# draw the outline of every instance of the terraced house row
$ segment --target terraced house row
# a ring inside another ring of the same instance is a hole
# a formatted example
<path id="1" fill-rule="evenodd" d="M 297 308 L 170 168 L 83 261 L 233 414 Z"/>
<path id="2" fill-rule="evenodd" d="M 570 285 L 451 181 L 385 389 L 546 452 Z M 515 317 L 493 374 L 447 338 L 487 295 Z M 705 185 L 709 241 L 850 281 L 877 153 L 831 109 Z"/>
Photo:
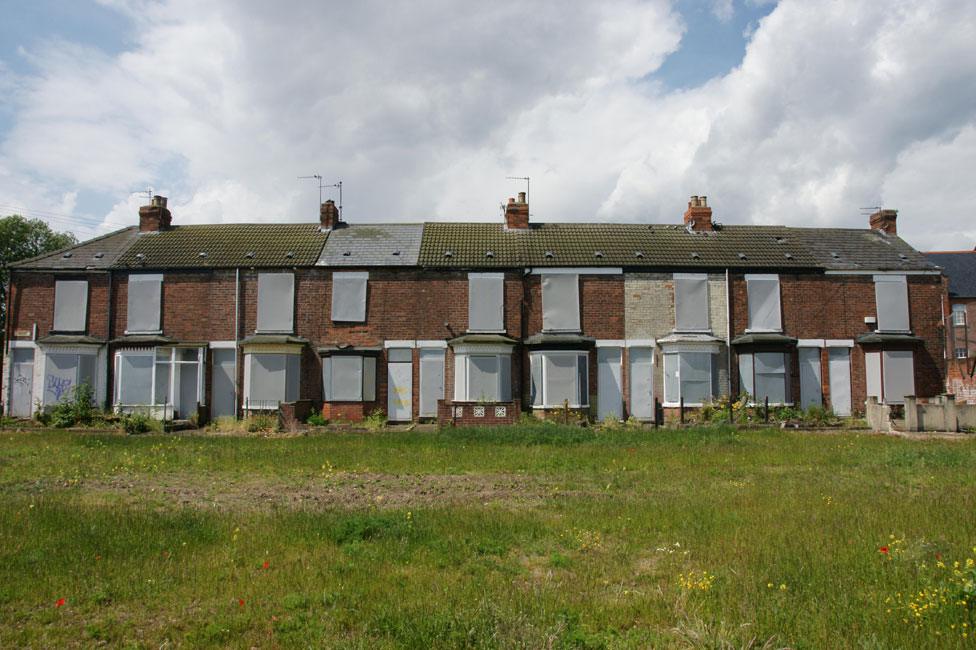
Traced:
<path id="1" fill-rule="evenodd" d="M 331 200 L 322 204 L 318 223 L 175 225 L 163 196 L 140 209 L 138 225 L 12 267 L 3 396 L 6 412 L 23 417 L 66 398 L 80 382 L 93 385 L 97 402 L 120 411 L 143 410 L 161 418 L 201 419 L 283 408 L 300 417 L 317 408 L 329 419 L 357 420 L 379 409 L 392 421 L 511 422 L 523 412 L 544 415 L 567 407 L 590 418 L 654 418 L 656 401 L 666 409 L 698 406 L 732 394 L 774 404 L 823 405 L 842 415 L 862 411 L 868 395 L 896 405 L 907 395 L 932 396 L 942 392 L 945 368 L 945 281 L 939 269 L 897 236 L 895 211 L 879 210 L 864 230 L 719 224 L 705 198 L 694 196 L 673 224 L 531 223 L 524 194 L 508 202 L 502 218 L 486 223 L 345 224 Z"/>

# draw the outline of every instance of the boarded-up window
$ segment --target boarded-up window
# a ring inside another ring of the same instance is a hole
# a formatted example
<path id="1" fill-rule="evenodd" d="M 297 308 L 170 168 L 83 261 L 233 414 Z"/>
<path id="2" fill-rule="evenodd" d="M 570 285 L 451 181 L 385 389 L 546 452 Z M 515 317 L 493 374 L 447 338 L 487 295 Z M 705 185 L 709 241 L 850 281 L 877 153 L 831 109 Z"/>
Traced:
<path id="1" fill-rule="evenodd" d="M 571 331 L 576 332 L 580 330 L 578 275 L 574 274 L 542 274 L 543 331 Z"/>
<path id="2" fill-rule="evenodd" d="M 709 330 L 708 307 L 708 290 L 706 274 L 674 274 L 675 324 L 675 329 L 681 331 L 698 331 Z"/>
<path id="3" fill-rule="evenodd" d="M 801 407 L 806 408 L 813 406 L 819 406 L 823 405 L 822 394 L 821 348 L 817 347 L 800 347 L 798 351 L 800 383 L 800 393 Z"/>
<path id="4" fill-rule="evenodd" d="M 368 272 L 334 272 L 332 278 L 332 292 L 331 317 L 332 321 L 351 322 L 364 322 L 366 318 L 366 303 Z"/>
<path id="5" fill-rule="evenodd" d="M 294 275 L 290 273 L 258 273 L 258 307 L 257 330 L 261 332 L 276 332 L 289 333 L 293 332 L 294 312 Z"/>
<path id="6" fill-rule="evenodd" d="M 128 279 L 127 302 L 127 320 L 126 333 L 160 332 L 161 290 L 163 276 L 158 274 L 130 274 Z"/>
<path id="7" fill-rule="evenodd" d="M 53 330 L 61 332 L 84 332 L 86 327 L 88 288 L 88 282 L 84 280 L 56 281 L 55 288 L 55 301 Z"/>
<path id="8" fill-rule="evenodd" d="M 865 352 L 866 390 L 867 397 L 874 397 L 881 401 L 882 397 L 881 364 L 881 356 L 880 352 Z"/>
<path id="9" fill-rule="evenodd" d="M 94 367 L 95 355 L 89 355 L 53 353 L 47 355 L 46 360 L 44 388 L 44 405 L 51 405 L 74 399 L 76 389 L 79 385 L 86 384 L 92 389 L 94 399 L 95 379 Z"/>
<path id="10" fill-rule="evenodd" d="M 588 371 L 588 356 L 586 352 L 561 352 L 533 352 L 530 358 L 533 386 L 532 402 L 534 406 L 553 408 L 561 407 L 568 402 L 569 406 L 575 408 L 588 406 L 589 400 Z"/>
<path id="11" fill-rule="evenodd" d="M 248 409 L 257 410 L 268 410 L 277 409 L 281 401 L 291 402 L 297 400 L 299 394 L 300 356 L 295 354 L 271 353 L 248 354 L 249 372 Z"/>
<path id="12" fill-rule="evenodd" d="M 491 331 L 495 332 L 504 331 L 504 275 L 492 273 L 469 273 L 469 294 L 468 298 L 469 316 L 468 331 Z"/>
<path id="13" fill-rule="evenodd" d="M 152 403 L 152 393 L 154 366 L 154 355 L 151 351 L 125 352 L 120 352 L 117 357 L 116 373 L 117 397 L 116 402 L 120 405 L 147 405 Z"/>
<path id="14" fill-rule="evenodd" d="M 779 279 L 777 275 L 746 275 L 749 313 L 749 329 L 753 331 L 781 331 L 781 312 Z"/>
<path id="15" fill-rule="evenodd" d="M 679 404 L 683 397 L 685 405 L 696 405 L 705 403 L 711 400 L 713 396 L 712 364 L 713 356 L 710 352 L 702 352 L 683 351 L 664 353 L 665 387 L 665 403 L 670 404 Z"/>
<path id="16" fill-rule="evenodd" d="M 883 352 L 884 402 L 890 404 L 899 404 L 904 403 L 904 398 L 915 394 L 913 352 L 909 350 L 885 350 Z"/>
<path id="17" fill-rule="evenodd" d="M 376 358 L 372 356 L 346 355 L 337 355 L 323 358 L 323 386 L 326 401 L 375 401 L 376 367 Z"/>
<path id="18" fill-rule="evenodd" d="M 468 358 L 468 399 L 475 401 L 499 401 L 498 385 L 499 381 L 500 365 L 498 355 L 483 356 L 475 355 Z"/>
<path id="19" fill-rule="evenodd" d="M 876 294 L 878 329 L 884 331 L 900 331 L 905 332 L 910 331 L 907 282 L 905 275 L 874 275 Z"/>
<path id="20" fill-rule="evenodd" d="M 762 403 L 768 398 L 770 404 L 786 404 L 786 369 L 784 353 L 776 352 L 763 352 L 754 354 L 755 386 L 755 398 L 757 403 Z"/>
<path id="21" fill-rule="evenodd" d="M 753 355 L 750 353 L 739 354 L 738 359 L 740 382 L 740 395 L 755 396 L 754 377 L 754 370 Z"/>

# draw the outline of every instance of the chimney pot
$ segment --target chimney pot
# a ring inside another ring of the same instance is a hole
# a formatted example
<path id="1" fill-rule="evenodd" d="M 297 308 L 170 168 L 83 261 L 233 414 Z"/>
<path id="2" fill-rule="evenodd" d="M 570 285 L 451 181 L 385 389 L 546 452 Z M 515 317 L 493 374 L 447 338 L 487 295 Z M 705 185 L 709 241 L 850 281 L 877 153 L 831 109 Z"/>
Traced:
<path id="1" fill-rule="evenodd" d="M 167 198 L 165 197 L 156 195 L 151 198 L 150 205 L 140 207 L 139 212 L 139 226 L 140 232 L 157 232 L 170 228 L 172 216 L 170 212 L 167 208 Z"/>
<path id="2" fill-rule="evenodd" d="M 518 202 L 513 198 L 509 198 L 508 203 L 505 207 L 505 227 L 509 230 L 521 230 L 528 229 L 529 225 L 529 206 L 525 199 L 526 197 L 525 192 L 519 192 L 518 197 Z"/>
<path id="3" fill-rule="evenodd" d="M 889 209 L 882 209 L 869 216 L 869 225 L 871 229 L 880 231 L 890 235 L 897 235 L 897 210 Z"/>
<path id="4" fill-rule="evenodd" d="M 707 196 L 692 195 L 688 204 L 688 208 L 684 214 L 683 220 L 686 226 L 697 232 L 714 230 L 712 222 L 712 212 L 711 208 L 707 206 Z"/>

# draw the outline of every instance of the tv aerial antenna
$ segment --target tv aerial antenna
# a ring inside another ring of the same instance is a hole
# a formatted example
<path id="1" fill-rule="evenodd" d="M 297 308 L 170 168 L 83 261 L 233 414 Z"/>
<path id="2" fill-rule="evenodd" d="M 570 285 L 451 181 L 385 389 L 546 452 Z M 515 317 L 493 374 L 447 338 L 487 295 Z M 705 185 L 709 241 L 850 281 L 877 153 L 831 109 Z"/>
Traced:
<path id="1" fill-rule="evenodd" d="M 324 184 L 322 176 L 316 173 L 311 175 L 296 177 L 301 180 L 307 179 L 310 180 L 316 180 L 319 193 L 319 204 L 321 207 L 322 201 L 322 190 L 325 188 L 337 188 L 339 196 L 338 208 L 339 212 L 339 219 L 342 220 L 342 189 L 343 183 L 340 179 L 338 182 L 331 184 Z"/>
<path id="2" fill-rule="evenodd" d="M 145 189 L 135 190 L 130 192 L 130 196 L 133 195 L 146 195 L 149 200 L 151 201 L 154 194 L 154 188 L 150 185 Z"/>

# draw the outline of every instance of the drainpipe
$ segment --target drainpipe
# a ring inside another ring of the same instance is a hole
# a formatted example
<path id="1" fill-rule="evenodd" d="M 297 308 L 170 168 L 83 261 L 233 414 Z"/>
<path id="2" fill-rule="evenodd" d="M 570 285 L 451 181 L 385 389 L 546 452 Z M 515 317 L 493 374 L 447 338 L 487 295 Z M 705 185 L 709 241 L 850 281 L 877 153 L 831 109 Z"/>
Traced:
<path id="1" fill-rule="evenodd" d="M 113 295 L 114 284 L 113 280 L 114 276 L 113 272 L 109 269 L 108 276 L 108 283 L 107 292 L 108 296 L 107 317 L 107 327 L 106 332 L 107 336 L 106 351 L 106 379 L 105 410 L 110 411 L 112 404 L 112 399 L 111 397 L 114 392 L 114 378 L 113 373 L 109 371 L 110 368 L 114 370 L 114 365 L 112 357 L 110 353 L 111 349 L 109 342 L 113 339 L 113 304 L 114 300 Z"/>
<path id="2" fill-rule="evenodd" d="M 734 398 L 732 392 L 732 366 L 731 343 L 731 304 L 730 277 L 729 270 L 727 267 L 725 271 L 726 288 L 727 328 L 727 336 L 726 340 L 727 346 L 727 365 L 728 389 L 730 404 Z"/>
<path id="3" fill-rule="evenodd" d="M 235 417 L 239 412 L 240 389 L 239 382 L 242 368 L 241 364 L 243 355 L 240 354 L 238 342 L 239 342 L 240 304 L 240 267 L 235 268 L 235 305 L 234 328 L 235 372 L 234 382 L 235 398 Z"/>

